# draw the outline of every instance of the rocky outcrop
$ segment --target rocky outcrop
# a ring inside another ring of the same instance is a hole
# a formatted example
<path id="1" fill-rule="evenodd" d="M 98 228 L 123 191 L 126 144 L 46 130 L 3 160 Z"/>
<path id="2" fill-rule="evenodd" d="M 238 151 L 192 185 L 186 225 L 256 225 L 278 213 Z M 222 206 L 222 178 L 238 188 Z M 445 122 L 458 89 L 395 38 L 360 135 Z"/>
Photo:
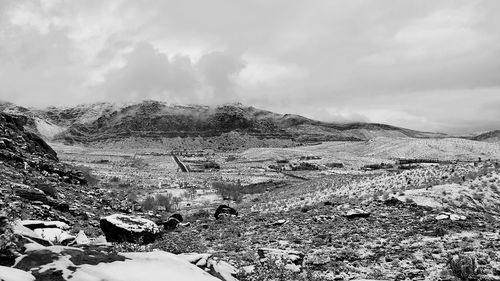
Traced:
<path id="1" fill-rule="evenodd" d="M 127 242 L 141 244 L 148 244 L 154 242 L 159 232 L 158 226 L 153 222 L 143 218 L 120 214 L 115 214 L 100 219 L 100 226 L 105 235 L 108 242 Z"/>
<path id="2" fill-rule="evenodd" d="M 60 220 L 68 222 L 67 216 L 71 216 L 70 211 L 70 204 L 77 204 L 85 199 L 80 196 L 88 191 L 87 180 L 83 173 L 66 164 L 59 162 L 56 152 L 42 139 L 28 130 L 29 120 L 24 116 L 0 113 L 0 210 L 13 214 L 18 219 L 32 218 L 42 220 Z M 58 236 L 63 235 L 59 232 Z"/>
<path id="3" fill-rule="evenodd" d="M 217 220 L 218 219 L 222 216 L 238 216 L 238 212 L 236 211 L 237 210 L 226 205 L 220 205 L 216 210 L 214 214 L 214 216 Z"/>
<path id="4" fill-rule="evenodd" d="M 23 116 L 16 116 L 0 113 L 0 159 L 3 159 L 13 161 L 23 161 L 23 155 L 31 155 L 53 160 L 57 160 L 57 154 L 45 141 L 35 134 L 25 130 L 24 126 L 27 122 L 27 117 Z"/>

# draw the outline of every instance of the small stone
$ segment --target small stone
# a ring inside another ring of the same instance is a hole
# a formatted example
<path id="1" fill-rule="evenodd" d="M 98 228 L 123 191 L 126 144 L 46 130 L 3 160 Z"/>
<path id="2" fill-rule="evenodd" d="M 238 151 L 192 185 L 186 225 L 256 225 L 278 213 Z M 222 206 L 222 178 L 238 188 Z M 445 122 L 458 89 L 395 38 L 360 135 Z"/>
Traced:
<path id="1" fill-rule="evenodd" d="M 436 216 L 435 219 L 438 220 L 442 220 L 449 219 L 449 216 L 444 214 L 443 214 Z"/>

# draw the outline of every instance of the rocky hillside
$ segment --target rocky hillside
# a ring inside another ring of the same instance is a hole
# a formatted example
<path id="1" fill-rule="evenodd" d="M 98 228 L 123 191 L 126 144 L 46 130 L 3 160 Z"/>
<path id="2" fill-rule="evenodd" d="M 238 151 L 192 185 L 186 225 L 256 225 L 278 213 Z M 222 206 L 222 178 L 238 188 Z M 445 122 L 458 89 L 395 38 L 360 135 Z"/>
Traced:
<path id="1" fill-rule="evenodd" d="M 500 130 L 495 130 L 493 131 L 487 132 L 473 137 L 472 139 L 475 140 L 479 141 L 492 142 L 500 142 Z"/>
<path id="2" fill-rule="evenodd" d="M 408 137 L 417 138 L 442 137 L 443 135 L 431 133 L 425 133 L 383 124 L 357 123 L 344 124 L 320 122 L 296 115 L 287 114 L 283 115 L 239 104 L 230 104 L 213 107 L 195 105 L 183 106 L 154 101 L 145 101 L 140 103 L 120 106 L 115 104 L 101 103 L 64 108 L 51 107 L 43 110 L 29 110 L 15 106 L 11 104 L 0 106 L 0 110 L 27 116 L 30 120 L 30 127 L 49 140 L 86 143 L 104 141 L 114 141 L 135 138 L 151 139 L 196 138 L 210 139 L 229 133 L 234 133 L 251 139 L 246 142 L 250 143 L 263 139 L 270 140 L 293 140 L 297 143 L 304 142 L 327 141 L 358 141 L 371 139 L 375 137 Z"/>
<path id="3" fill-rule="evenodd" d="M 35 134 L 23 128 L 28 120 L 21 116 L 16 116 L 0 113 L 0 210 L 22 218 L 56 219 L 60 219 L 71 215 L 69 202 L 76 203 L 73 198 L 84 189 L 87 181 L 83 173 L 65 164 L 59 162 L 56 152 L 43 140 Z"/>

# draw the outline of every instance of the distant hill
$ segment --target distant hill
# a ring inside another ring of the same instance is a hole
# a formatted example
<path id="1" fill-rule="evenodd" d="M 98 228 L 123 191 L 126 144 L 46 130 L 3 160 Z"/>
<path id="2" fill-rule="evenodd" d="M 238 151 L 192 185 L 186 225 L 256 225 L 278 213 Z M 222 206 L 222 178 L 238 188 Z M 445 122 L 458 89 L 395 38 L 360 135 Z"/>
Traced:
<path id="1" fill-rule="evenodd" d="M 472 137 L 471 139 L 479 141 L 492 142 L 500 142 L 500 130 L 496 130 L 488 132 Z"/>
<path id="2" fill-rule="evenodd" d="M 442 134 L 421 132 L 383 124 L 367 123 L 330 123 L 313 120 L 302 116 L 290 114 L 279 114 L 249 106 L 238 104 L 227 104 L 213 107 L 197 105 L 174 105 L 156 101 L 145 101 L 140 103 L 120 105 L 109 103 L 100 103 L 61 108 L 51 107 L 44 109 L 28 109 L 10 104 L 0 106 L 0 110 L 15 114 L 21 114 L 29 117 L 32 130 L 38 133 L 48 140 L 68 142 L 90 143 L 106 141 L 120 141 L 131 138 L 150 139 L 194 138 L 208 139 L 229 135 L 247 142 L 269 140 L 286 140 L 288 145 L 290 140 L 296 143 L 328 141 L 363 141 L 379 137 L 439 138 L 446 136 Z M 256 146 L 243 144 L 243 146 Z"/>

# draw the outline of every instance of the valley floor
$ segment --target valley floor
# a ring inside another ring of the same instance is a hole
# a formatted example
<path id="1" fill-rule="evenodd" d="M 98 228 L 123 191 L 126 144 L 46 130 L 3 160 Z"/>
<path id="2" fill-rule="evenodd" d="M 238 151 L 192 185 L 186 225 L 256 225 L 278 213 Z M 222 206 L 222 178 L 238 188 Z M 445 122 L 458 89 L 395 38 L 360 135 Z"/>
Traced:
<path id="1" fill-rule="evenodd" d="M 116 213 L 135 214 L 155 221 L 167 218 L 173 213 L 183 214 L 185 224 L 171 231 L 165 231 L 153 244 L 112 243 L 112 252 L 146 252 L 162 250 L 176 254 L 209 253 L 217 260 L 227 262 L 240 270 L 234 277 L 241 281 L 252 280 L 500 280 L 500 167 L 498 163 L 500 146 L 496 144 L 481 144 L 467 150 L 468 143 L 461 140 L 412 141 L 377 139 L 369 142 L 349 143 L 326 143 L 314 146 L 290 148 L 260 148 L 237 152 L 202 151 L 178 155 L 183 164 L 199 167 L 203 163 L 217 163 L 220 168 L 208 168 L 196 173 L 181 171 L 169 152 L 145 152 L 53 145 L 63 163 L 88 169 L 88 175 L 96 181 L 75 191 L 74 186 L 61 187 L 58 191 L 70 206 L 70 211 L 53 210 L 53 206 L 35 205 L 22 200 L 18 208 L 24 219 L 65 219 L 70 224 L 73 235 L 82 229 L 91 239 L 100 236 L 99 218 Z M 148 211 L 141 208 L 146 197 L 169 193 L 181 200 L 169 210 L 155 209 Z M 214 187 L 213 182 L 229 182 L 256 189 L 240 194 L 241 201 L 223 197 Z M 239 216 L 229 216 L 216 220 L 213 216 L 216 206 L 226 204 L 238 210 Z M 439 160 L 433 163 L 398 164 L 397 158 Z M 301 166 L 315 169 L 284 170 L 308 162 Z M 366 166 L 374 164 L 381 166 L 373 169 Z M 4 202 L 12 203 L 7 196 Z"/>

